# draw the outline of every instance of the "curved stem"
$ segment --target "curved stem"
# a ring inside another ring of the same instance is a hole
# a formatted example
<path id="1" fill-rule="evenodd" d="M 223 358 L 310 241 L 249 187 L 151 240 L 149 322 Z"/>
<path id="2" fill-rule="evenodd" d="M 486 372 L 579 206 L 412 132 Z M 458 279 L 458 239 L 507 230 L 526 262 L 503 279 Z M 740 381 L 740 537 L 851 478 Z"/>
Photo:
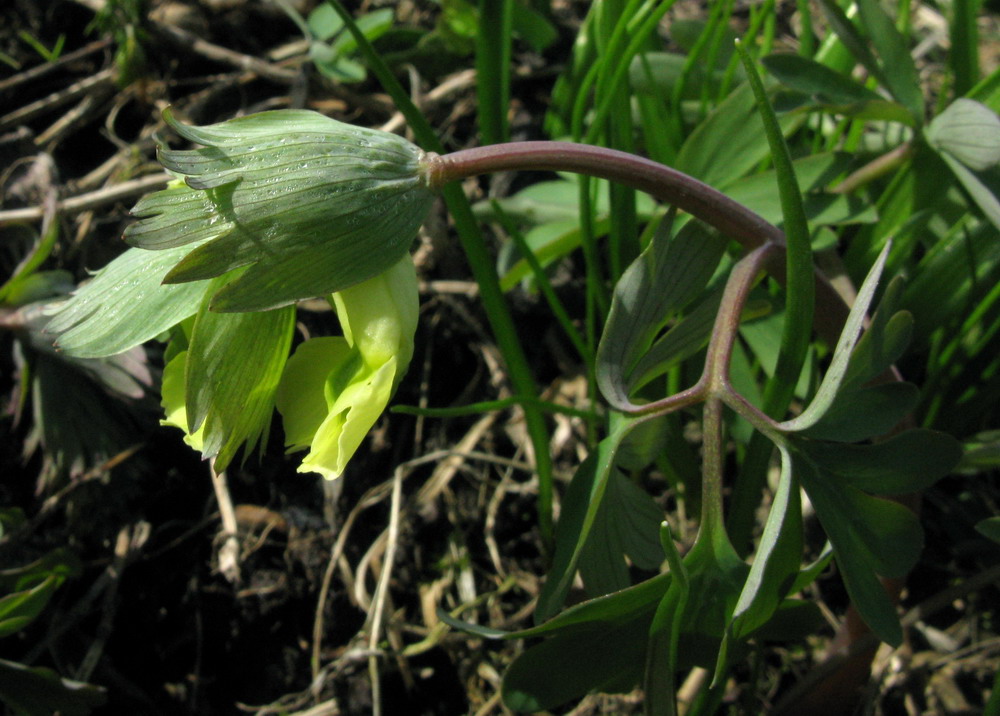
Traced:
<path id="1" fill-rule="evenodd" d="M 782 251 L 769 256 L 766 271 L 783 286 L 786 280 L 784 233 L 751 210 L 708 185 L 681 172 L 648 159 L 612 149 L 567 142 L 531 141 L 471 148 L 445 155 L 427 154 L 423 169 L 427 183 L 432 188 L 440 188 L 449 183 L 468 177 L 500 171 L 532 170 L 541 171 L 570 171 L 622 183 L 645 192 L 659 200 L 673 205 L 712 226 L 750 250 L 768 243 L 781 247 Z M 831 346 L 835 345 L 849 309 L 823 274 L 816 270 L 814 274 L 816 297 L 814 324 L 819 335 Z"/>
<path id="2" fill-rule="evenodd" d="M 713 188 L 683 173 L 648 159 L 613 149 L 566 142 L 544 141 L 530 141 L 470 148 L 446 155 L 428 157 L 426 168 L 428 184 L 434 189 L 449 182 L 480 174 L 511 170 L 569 171 L 618 182 L 645 192 L 662 201 L 674 204 L 751 249 L 769 241 L 784 244 L 784 237 L 781 231 L 754 212 Z"/>

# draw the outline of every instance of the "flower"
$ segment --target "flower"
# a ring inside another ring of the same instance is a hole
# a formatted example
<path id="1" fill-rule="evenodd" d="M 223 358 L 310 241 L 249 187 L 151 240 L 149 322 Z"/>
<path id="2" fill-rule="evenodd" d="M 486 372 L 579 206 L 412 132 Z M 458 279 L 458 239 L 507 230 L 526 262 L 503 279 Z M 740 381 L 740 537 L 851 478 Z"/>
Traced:
<path id="1" fill-rule="evenodd" d="M 292 448 L 310 448 L 300 470 L 338 476 L 390 399 L 411 358 L 417 311 L 416 279 L 408 248 L 432 202 L 423 152 L 403 137 L 344 124 L 310 111 L 284 110 L 265 112 L 202 127 L 183 126 L 166 110 L 163 118 L 181 137 L 204 146 L 188 150 L 159 149 L 159 159 L 177 178 L 166 189 L 141 199 L 132 212 L 141 220 L 126 229 L 124 237 L 133 246 L 55 309 L 49 328 L 66 354 L 94 357 L 116 354 L 170 331 L 162 393 L 167 423 L 183 429 L 188 443 L 223 469 L 241 447 L 263 443 L 277 401 Z M 321 337 L 304 342 L 290 359 L 295 300 L 331 295 L 345 333 L 343 337 Z"/>
<path id="2" fill-rule="evenodd" d="M 286 365 L 276 397 L 276 405 L 283 418 L 287 444 L 291 450 L 310 448 L 298 470 L 318 472 L 328 479 L 339 477 L 350 459 L 391 398 L 413 355 L 413 339 L 418 317 L 418 300 L 416 274 L 411 258 L 407 255 L 388 271 L 334 295 L 333 302 L 344 332 L 344 336 L 312 338 L 301 344 Z"/>

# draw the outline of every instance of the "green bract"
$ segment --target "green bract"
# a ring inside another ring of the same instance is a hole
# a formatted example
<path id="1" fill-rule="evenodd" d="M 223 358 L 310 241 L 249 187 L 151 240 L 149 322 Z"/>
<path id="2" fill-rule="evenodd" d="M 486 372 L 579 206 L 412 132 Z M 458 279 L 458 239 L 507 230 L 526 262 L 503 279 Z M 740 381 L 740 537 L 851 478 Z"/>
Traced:
<path id="1" fill-rule="evenodd" d="M 418 317 L 417 281 L 413 263 L 408 254 L 387 272 L 334 295 L 334 304 L 344 332 L 344 337 L 320 337 L 304 341 L 288 361 L 276 395 L 276 405 L 283 416 L 287 444 L 291 450 L 310 448 L 299 468 L 300 472 L 317 472 L 330 479 L 341 476 L 349 459 L 386 406 L 408 365 L 413 352 L 413 339 Z"/>
<path id="2" fill-rule="evenodd" d="M 186 182 L 141 199 L 132 212 L 142 220 L 126 229 L 125 239 L 136 247 L 162 251 L 197 243 L 163 278 L 169 284 L 212 278 L 241 267 L 249 267 L 215 294 L 211 306 L 216 311 L 267 310 L 301 299 L 333 293 L 377 275 L 396 263 L 406 252 L 434 197 L 423 179 L 421 150 L 401 137 L 380 131 L 348 125 L 310 111 L 286 110 L 265 112 L 203 127 L 182 126 L 167 109 L 163 117 L 180 136 L 205 146 L 191 150 L 160 148 L 159 157 L 164 166 L 183 177 Z"/>

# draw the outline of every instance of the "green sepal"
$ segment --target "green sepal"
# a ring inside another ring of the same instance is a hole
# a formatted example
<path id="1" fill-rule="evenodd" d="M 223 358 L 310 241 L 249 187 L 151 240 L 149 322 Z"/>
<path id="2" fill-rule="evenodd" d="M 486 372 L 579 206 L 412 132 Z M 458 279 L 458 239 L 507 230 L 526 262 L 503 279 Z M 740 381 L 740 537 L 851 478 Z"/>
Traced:
<path id="1" fill-rule="evenodd" d="M 337 292 L 387 270 L 405 254 L 434 197 L 422 175 L 423 152 L 403 138 L 388 133 L 344 124 L 310 111 L 282 110 L 259 113 L 204 127 L 190 127 L 177 122 L 168 110 L 163 118 L 181 137 L 205 146 L 191 150 L 160 149 L 159 158 L 168 169 L 184 177 L 185 186 L 171 188 L 142 199 L 132 212 L 142 220 L 126 229 L 125 238 L 130 244 L 149 249 L 168 249 L 198 241 L 203 243 L 174 264 L 164 280 L 171 284 L 217 277 L 239 267 L 251 266 L 218 294 L 212 308 L 221 311 L 249 311 L 276 308 L 299 299 Z"/>
<path id="2" fill-rule="evenodd" d="M 53 308 L 54 317 L 45 330 L 57 336 L 56 345 L 68 354 L 79 357 L 102 357 L 118 354 L 156 337 L 174 325 L 196 312 L 208 288 L 208 281 L 178 285 L 163 285 L 162 280 L 170 266 L 191 250 L 189 245 L 154 253 L 130 248 L 110 263 L 91 280 L 80 287 L 69 300 Z"/>

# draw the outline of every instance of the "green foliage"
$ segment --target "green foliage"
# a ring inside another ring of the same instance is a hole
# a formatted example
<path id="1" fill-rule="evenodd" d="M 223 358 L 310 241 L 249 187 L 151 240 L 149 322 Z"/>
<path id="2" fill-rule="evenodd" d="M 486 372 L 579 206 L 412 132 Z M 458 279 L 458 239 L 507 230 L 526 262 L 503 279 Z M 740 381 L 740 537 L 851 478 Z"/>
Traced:
<path id="1" fill-rule="evenodd" d="M 592 5 L 554 92 L 548 131 L 619 153 L 558 145 L 558 157 L 534 162 L 531 144 L 433 158 L 403 139 L 300 111 L 267 112 L 205 127 L 188 127 L 165 115 L 174 132 L 202 148 L 159 151 L 163 164 L 184 179 L 140 202 L 125 237 L 134 245 L 57 310 L 49 326 L 66 352 L 90 358 L 117 353 L 171 330 L 162 392 L 168 420 L 220 468 L 266 437 L 273 406 L 283 415 L 287 447 L 309 450 L 299 469 L 337 478 L 390 399 L 412 357 L 417 281 L 406 252 L 439 183 L 499 169 L 579 170 L 585 177 L 553 179 L 472 209 L 456 185 L 442 187 L 527 421 L 539 470 L 538 522 L 552 561 L 529 629 L 508 633 L 441 615 L 446 622 L 483 638 L 533 639 L 505 673 L 501 692 L 508 709 L 549 710 L 594 690 L 622 691 L 643 685 L 649 714 L 673 714 L 681 673 L 695 666 L 715 669 L 692 713 L 709 714 L 733 665 L 769 639 L 798 640 L 813 625 L 817 609 L 795 598 L 833 560 L 856 610 L 879 639 L 895 645 L 904 639 L 898 614 L 880 579 L 903 577 L 919 559 L 924 536 L 917 516 L 891 497 L 925 490 L 960 464 L 960 438 L 995 418 L 996 386 L 987 381 L 1000 370 L 999 118 L 1000 78 L 980 81 L 969 57 L 955 67 L 964 97 L 948 97 L 933 118 L 910 53 L 913 37 L 874 0 L 859 0 L 853 16 L 832 0 L 821 2 L 831 33 L 817 48 L 807 37 L 799 54 L 775 53 L 773 3 L 752 8 L 747 31 L 732 52 L 731 3 L 716 3 L 706 23 L 673 23 L 670 52 L 656 31 L 672 2 L 603 0 Z M 555 531 L 547 434 L 532 375 L 501 291 L 539 287 L 583 361 L 595 408 L 588 410 L 591 449 L 566 486 Z M 537 12 L 510 0 L 443 3 L 442 22 L 453 40 L 468 40 L 480 74 L 478 120 L 486 141 L 505 141 L 511 92 L 510 55 L 516 34 L 542 48 L 548 33 L 526 29 Z M 393 22 L 385 10 L 354 20 L 336 2 L 302 20 L 314 62 L 328 77 L 359 82 L 370 70 L 393 96 L 428 152 L 443 148 L 370 43 Z M 344 335 L 309 338 L 289 357 L 296 299 L 327 295 L 336 308 Z M 701 515 L 697 536 L 681 555 L 660 505 L 644 490 L 653 464 L 671 481 L 671 498 Z M 582 261 L 586 283 L 580 315 L 571 316 L 545 272 L 566 259 Z M 494 265 L 475 221 L 498 220 L 511 237 Z M 801 493 L 805 492 L 830 543 L 824 553 L 806 542 Z M 845 302 L 814 263 L 815 254 L 861 288 Z M 27 295 L 35 259 L 0 289 L 0 296 Z M 639 151 L 672 165 L 678 189 L 660 190 L 667 171 L 629 157 Z M 995 465 L 995 440 L 978 446 L 966 469 Z M 28 618 L 47 587 L 36 585 L 10 619 Z M 701 473 L 684 457 L 691 428 L 700 437 Z M 769 474 L 773 477 L 764 525 L 755 524 Z M 565 606 L 578 576 L 589 599 Z M 977 527 L 995 539 L 995 519 Z M 768 320 L 741 326 L 766 311 Z"/>
<path id="2" fill-rule="evenodd" d="M 34 716 L 45 716 L 56 712 L 79 716 L 85 716 L 105 702 L 104 690 L 95 686 L 61 678 L 51 669 L 32 667 L 6 660 L 0 660 L 0 700 L 18 713 Z M 39 617 L 55 592 L 66 580 L 79 576 L 81 569 L 78 559 L 68 550 L 58 549 L 50 552 L 32 563 L 17 567 L 6 567 L 0 575 L 0 638 L 13 636 Z M 18 511 L 7 509 L 0 516 L 0 533 L 17 529 L 24 520 L 24 515 Z"/>

